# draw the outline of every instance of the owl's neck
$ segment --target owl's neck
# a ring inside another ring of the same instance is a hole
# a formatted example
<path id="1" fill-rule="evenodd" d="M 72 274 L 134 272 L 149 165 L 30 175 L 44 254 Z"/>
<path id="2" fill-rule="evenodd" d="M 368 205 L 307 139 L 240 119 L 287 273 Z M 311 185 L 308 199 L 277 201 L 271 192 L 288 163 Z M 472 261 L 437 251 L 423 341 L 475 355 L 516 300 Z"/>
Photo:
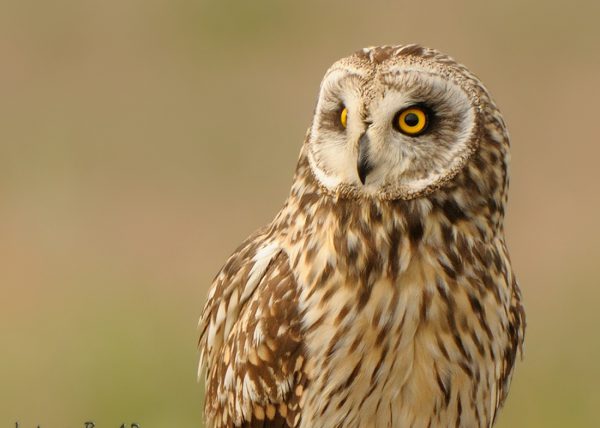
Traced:
<path id="1" fill-rule="evenodd" d="M 457 184 L 438 191 L 426 197 L 407 200 L 350 199 L 332 195 L 322 188 L 312 174 L 306 156 L 301 153 L 291 193 L 284 207 L 272 224 L 273 229 L 283 236 L 291 253 L 292 263 L 303 263 L 307 266 L 314 266 L 315 275 L 327 272 L 327 264 L 346 275 L 353 282 L 367 287 L 384 274 L 394 279 L 403 273 L 415 257 L 440 258 L 439 262 L 449 270 L 461 270 L 461 254 L 472 253 L 474 248 L 502 236 L 501 214 L 492 210 L 497 204 L 490 204 L 477 194 L 468 194 L 469 189 Z"/>

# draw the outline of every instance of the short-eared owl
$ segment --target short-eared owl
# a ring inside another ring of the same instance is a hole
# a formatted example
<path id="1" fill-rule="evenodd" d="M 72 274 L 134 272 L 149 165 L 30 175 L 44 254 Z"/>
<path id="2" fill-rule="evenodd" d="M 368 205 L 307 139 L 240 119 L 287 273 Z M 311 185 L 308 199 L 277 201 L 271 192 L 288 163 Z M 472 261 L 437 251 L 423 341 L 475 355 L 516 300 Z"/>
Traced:
<path id="1" fill-rule="evenodd" d="M 468 69 L 435 50 L 410 45 L 364 49 L 335 63 L 324 75 L 312 123 L 302 147 L 289 198 L 273 221 L 243 242 L 216 276 L 200 321 L 201 372 L 205 369 L 207 427 L 490 427 L 507 395 L 515 360 L 523 341 L 525 318 L 504 238 L 503 222 L 509 178 L 509 140 L 503 118 L 484 86 Z"/>

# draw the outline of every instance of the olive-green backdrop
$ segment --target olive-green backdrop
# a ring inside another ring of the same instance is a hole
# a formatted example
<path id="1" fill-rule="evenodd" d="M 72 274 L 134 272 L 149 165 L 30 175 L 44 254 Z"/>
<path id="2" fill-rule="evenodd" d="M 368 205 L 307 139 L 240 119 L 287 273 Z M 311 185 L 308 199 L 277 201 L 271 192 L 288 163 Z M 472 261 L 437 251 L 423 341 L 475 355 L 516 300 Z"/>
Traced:
<path id="1" fill-rule="evenodd" d="M 512 177 L 506 231 L 513 261 L 521 284 L 529 320 L 524 361 L 518 364 L 512 390 L 497 427 L 600 427 L 600 190 L 600 80 L 600 3 L 592 1 L 354 1 L 53 0 L 0 0 L 0 427 L 77 428 L 92 420 L 98 428 L 118 428 L 124 423 L 150 427 L 202 427 L 202 384 L 196 382 L 196 324 L 211 280 L 236 245 L 256 228 L 270 220 L 287 195 L 299 148 L 310 119 L 321 76 L 331 62 L 363 46 L 416 42 L 445 51 L 470 67 L 488 86 L 504 114 L 512 137 Z"/>

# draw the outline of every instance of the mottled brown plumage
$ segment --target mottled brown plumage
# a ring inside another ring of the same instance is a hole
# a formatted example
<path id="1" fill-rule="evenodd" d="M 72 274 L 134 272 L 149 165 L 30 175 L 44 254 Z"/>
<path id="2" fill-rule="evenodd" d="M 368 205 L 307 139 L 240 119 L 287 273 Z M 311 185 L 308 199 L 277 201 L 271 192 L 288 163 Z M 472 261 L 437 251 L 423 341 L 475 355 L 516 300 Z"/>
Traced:
<path id="1" fill-rule="evenodd" d="M 235 251 L 215 279 L 200 322 L 201 371 L 206 366 L 206 418 L 208 427 L 447 427 L 490 427 L 507 394 L 516 356 L 523 341 L 525 318 L 504 239 L 503 222 L 508 183 L 509 143 L 504 121 L 483 85 L 466 68 L 434 50 L 411 46 L 368 48 L 335 63 L 324 78 L 313 122 L 302 148 L 290 196 L 273 222 L 250 237 Z M 428 128 L 420 135 L 405 135 L 390 124 L 406 106 L 421 106 L 428 115 Z M 348 123 L 338 121 L 343 109 L 347 109 Z"/>

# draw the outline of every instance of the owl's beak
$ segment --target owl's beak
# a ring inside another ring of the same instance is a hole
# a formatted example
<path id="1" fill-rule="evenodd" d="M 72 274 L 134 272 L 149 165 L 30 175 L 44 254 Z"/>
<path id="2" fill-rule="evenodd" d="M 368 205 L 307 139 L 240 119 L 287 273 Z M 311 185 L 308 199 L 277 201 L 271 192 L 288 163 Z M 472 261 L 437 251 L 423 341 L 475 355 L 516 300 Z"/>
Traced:
<path id="1" fill-rule="evenodd" d="M 364 132 L 359 139 L 358 146 L 358 152 L 357 167 L 358 175 L 360 180 L 363 185 L 365 184 L 367 175 L 372 171 L 373 167 L 368 158 L 369 138 L 366 131 Z"/>

